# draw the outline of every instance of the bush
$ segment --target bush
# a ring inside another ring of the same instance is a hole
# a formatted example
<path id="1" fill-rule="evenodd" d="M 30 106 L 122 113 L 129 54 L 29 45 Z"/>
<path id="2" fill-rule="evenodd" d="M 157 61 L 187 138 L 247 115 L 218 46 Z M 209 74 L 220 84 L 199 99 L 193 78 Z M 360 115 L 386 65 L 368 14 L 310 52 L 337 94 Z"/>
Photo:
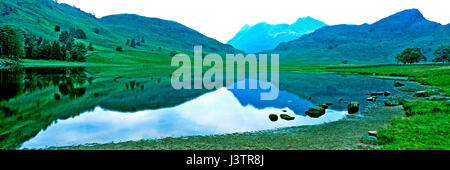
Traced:
<path id="1" fill-rule="evenodd" d="M 117 48 L 116 46 L 116 51 L 122 52 L 123 50 L 124 49 L 120 46 L 118 46 Z"/>

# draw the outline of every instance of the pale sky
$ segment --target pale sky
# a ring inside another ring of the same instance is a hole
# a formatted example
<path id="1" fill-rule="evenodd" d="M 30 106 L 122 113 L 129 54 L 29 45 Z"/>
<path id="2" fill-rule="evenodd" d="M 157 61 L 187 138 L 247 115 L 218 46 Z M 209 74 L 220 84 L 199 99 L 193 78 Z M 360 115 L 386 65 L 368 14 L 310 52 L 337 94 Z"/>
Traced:
<path id="1" fill-rule="evenodd" d="M 370 1 L 360 0 L 270 0 L 59 0 L 58 2 L 73 5 L 87 12 L 93 13 L 98 17 L 114 14 L 129 13 L 175 21 L 194 29 L 207 36 L 218 40 L 225 43 L 230 39 L 246 24 L 252 25 L 264 21 L 272 24 L 285 23 L 294 23 L 298 18 L 309 16 L 322 21 L 330 25 L 343 24 L 355 24 L 372 23 L 378 20 L 405 9 L 416 8 L 420 10 L 426 19 L 446 25 L 450 22 L 449 0 L 374 0 Z"/>

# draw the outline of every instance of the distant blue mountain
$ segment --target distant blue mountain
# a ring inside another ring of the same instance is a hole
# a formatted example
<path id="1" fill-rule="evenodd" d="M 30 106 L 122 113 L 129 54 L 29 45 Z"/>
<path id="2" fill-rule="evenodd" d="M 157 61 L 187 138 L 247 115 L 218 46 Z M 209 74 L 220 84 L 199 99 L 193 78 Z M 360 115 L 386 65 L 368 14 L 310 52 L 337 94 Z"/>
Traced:
<path id="1" fill-rule="evenodd" d="M 327 25 L 323 22 L 310 17 L 306 17 L 304 18 L 299 18 L 297 21 L 290 25 L 288 24 L 278 24 L 274 25 L 263 22 L 257 24 L 253 26 L 246 25 L 226 44 L 229 44 L 240 50 L 244 51 L 248 53 L 254 53 L 266 50 L 270 50 L 275 48 L 279 43 L 286 42 L 297 39 L 303 35 L 312 32 L 322 27 Z"/>
<path id="2" fill-rule="evenodd" d="M 298 39 L 284 43 L 280 43 L 275 49 L 264 52 L 280 54 L 280 62 L 289 63 L 293 62 L 326 63 L 340 63 L 344 61 L 351 63 L 395 63 L 395 56 L 406 48 L 421 48 L 423 54 L 427 57 L 428 61 L 432 61 L 434 57 L 433 52 L 438 46 L 450 44 L 450 24 L 444 25 L 439 23 L 427 20 L 418 9 L 408 9 L 394 14 L 378 21 L 372 24 L 352 25 L 343 25 L 325 26 L 309 34 L 303 36 Z"/>

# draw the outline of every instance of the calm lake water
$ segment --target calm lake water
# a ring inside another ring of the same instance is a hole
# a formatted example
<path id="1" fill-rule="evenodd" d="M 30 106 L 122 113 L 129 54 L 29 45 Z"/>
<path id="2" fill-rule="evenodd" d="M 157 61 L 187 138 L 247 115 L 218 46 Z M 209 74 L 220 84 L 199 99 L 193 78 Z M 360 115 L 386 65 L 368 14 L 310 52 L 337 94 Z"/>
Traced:
<path id="1" fill-rule="evenodd" d="M 102 143 L 170 137 L 219 134 L 256 131 L 304 125 L 316 125 L 339 120 L 347 116 L 347 101 L 360 101 L 362 109 L 373 103 L 365 103 L 366 93 L 390 91 L 393 95 L 401 93 L 393 88 L 394 81 L 355 76 L 349 76 L 326 74 L 280 73 L 280 90 L 279 97 L 272 101 L 259 100 L 262 89 L 229 89 L 225 87 L 209 91 L 205 90 L 175 90 L 171 87 L 169 76 L 140 70 L 125 71 L 127 74 L 103 74 L 103 69 L 81 68 L 29 68 L 10 71 L 0 70 L 0 109 L 0 148 L 39 148 L 51 146 L 62 146 L 92 143 Z M 323 103 L 332 103 L 326 114 L 318 118 L 312 118 L 305 115 L 305 110 Z M 268 114 L 279 114 L 284 113 L 295 117 L 295 120 L 289 121 L 281 119 L 275 122 L 268 120 Z M 247 83 L 254 80 L 244 80 L 236 83 Z"/>

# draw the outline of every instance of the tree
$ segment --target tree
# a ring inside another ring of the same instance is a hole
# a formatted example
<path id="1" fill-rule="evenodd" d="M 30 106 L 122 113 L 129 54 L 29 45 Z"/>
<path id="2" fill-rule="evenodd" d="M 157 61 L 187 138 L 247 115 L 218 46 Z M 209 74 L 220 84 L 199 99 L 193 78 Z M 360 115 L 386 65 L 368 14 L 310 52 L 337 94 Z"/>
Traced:
<path id="1" fill-rule="evenodd" d="M 135 48 L 136 48 L 136 42 L 134 38 L 131 40 L 130 47 Z"/>
<path id="2" fill-rule="evenodd" d="M 54 30 L 56 31 L 54 32 L 60 32 L 60 26 L 56 25 L 58 26 L 55 26 Z"/>
<path id="3" fill-rule="evenodd" d="M 86 33 L 81 29 L 79 29 L 71 28 L 70 31 L 70 35 L 74 37 L 74 38 L 81 39 L 87 39 Z"/>
<path id="4" fill-rule="evenodd" d="M 38 40 L 37 39 L 37 44 L 35 45 L 40 45 L 43 40 L 42 36 L 41 38 L 40 36 Z"/>
<path id="5" fill-rule="evenodd" d="M 423 54 L 422 53 L 420 48 L 407 48 L 395 57 L 395 58 L 397 62 L 402 62 L 403 64 L 410 63 L 408 64 L 416 63 L 420 61 L 420 59 L 424 58 Z"/>
<path id="6" fill-rule="evenodd" d="M 94 51 L 94 49 L 92 43 L 90 43 L 88 47 L 89 52 L 90 51 Z"/>
<path id="7" fill-rule="evenodd" d="M 450 55 L 450 46 L 446 46 L 442 45 L 440 46 L 434 51 L 434 55 L 436 56 L 435 60 L 432 61 L 435 61 L 442 62 L 444 64 L 446 62 L 450 62 L 449 53 Z"/>
<path id="8" fill-rule="evenodd" d="M 50 59 L 51 52 L 52 48 L 52 45 L 48 42 L 50 41 L 44 40 L 40 43 L 40 44 L 37 51 L 37 58 L 40 59 Z"/>
<path id="9" fill-rule="evenodd" d="M 142 36 L 141 43 L 145 43 L 145 39 L 144 36 Z"/>
<path id="10" fill-rule="evenodd" d="M 17 60 L 17 58 L 21 58 L 25 55 L 23 46 L 22 41 L 22 37 L 16 29 L 7 25 L 0 28 L 0 33 L 1 31 L 0 38 L 0 43 L 1 47 L 0 48 L 0 55 L 4 55 L 11 58 L 15 60 Z"/>
<path id="11" fill-rule="evenodd" d="M 171 51 L 170 53 L 170 57 L 171 55 L 172 57 L 178 54 L 178 52 L 176 51 Z"/>
<path id="12" fill-rule="evenodd" d="M 87 60 L 86 59 L 85 56 L 88 50 L 85 44 L 80 42 L 78 42 L 74 44 L 70 52 L 72 62 L 73 61 L 79 61 L 83 62 Z"/>
<path id="13" fill-rule="evenodd" d="M 63 58 L 61 54 L 61 49 L 60 44 L 56 41 L 54 41 L 52 46 L 50 55 L 50 59 L 61 60 L 63 60 Z"/>
<path id="14" fill-rule="evenodd" d="M 122 52 L 123 50 L 122 46 L 118 46 L 116 49 L 116 51 Z"/>
<path id="15" fill-rule="evenodd" d="M 70 34 L 66 31 L 62 31 L 60 35 L 59 36 L 59 40 L 61 43 L 65 43 L 71 39 L 71 38 Z"/>
<path id="16" fill-rule="evenodd" d="M 126 45 L 128 46 L 130 44 L 130 40 L 128 39 L 127 38 Z"/>
<path id="17" fill-rule="evenodd" d="M 35 36 L 31 35 L 28 37 L 27 37 L 24 44 L 26 45 L 24 46 L 25 52 L 25 58 L 31 59 L 35 57 L 36 44 L 36 40 Z"/>

